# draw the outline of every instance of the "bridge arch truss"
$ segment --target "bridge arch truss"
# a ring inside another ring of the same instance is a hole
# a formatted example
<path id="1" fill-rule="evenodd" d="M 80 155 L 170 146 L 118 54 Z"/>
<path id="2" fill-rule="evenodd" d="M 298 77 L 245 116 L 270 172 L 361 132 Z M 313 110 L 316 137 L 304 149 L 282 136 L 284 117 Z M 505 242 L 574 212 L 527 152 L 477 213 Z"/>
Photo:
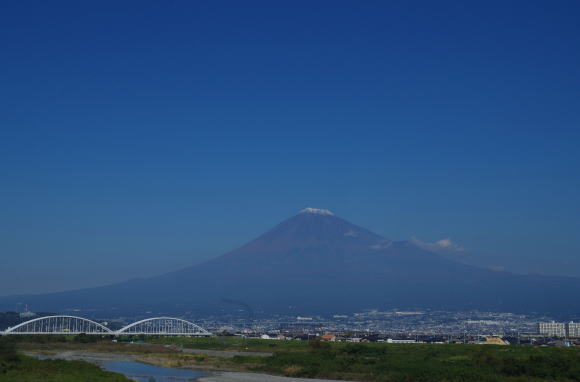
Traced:
<path id="1" fill-rule="evenodd" d="M 169 317 L 156 317 L 135 322 L 117 331 L 116 334 L 121 335 L 158 335 L 181 336 L 206 336 L 211 335 L 211 333 L 197 325 L 191 322 L 182 319 Z"/>
<path id="2" fill-rule="evenodd" d="M 88 319 L 74 316 L 63 315 L 50 316 L 42 317 L 30 320 L 5 330 L 4 334 L 99 334 L 103 335 L 110 334 L 114 334 L 111 330 L 103 325 Z"/>
<path id="3" fill-rule="evenodd" d="M 85 318 L 67 315 L 56 315 L 36 318 L 7 329 L 6 331 L 0 333 L 0 335 L 24 335 L 47 334 L 74 335 L 82 334 L 99 335 L 148 335 L 171 336 L 210 336 L 211 333 L 199 326 L 193 323 L 182 319 L 169 317 L 158 317 L 141 320 L 128 325 L 119 330 L 114 331 L 99 323 Z"/>

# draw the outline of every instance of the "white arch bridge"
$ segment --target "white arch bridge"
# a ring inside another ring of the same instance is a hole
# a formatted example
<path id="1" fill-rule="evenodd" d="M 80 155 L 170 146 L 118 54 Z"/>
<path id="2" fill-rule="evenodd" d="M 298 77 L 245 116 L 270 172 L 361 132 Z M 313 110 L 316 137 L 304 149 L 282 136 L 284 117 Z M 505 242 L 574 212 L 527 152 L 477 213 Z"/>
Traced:
<path id="1" fill-rule="evenodd" d="M 101 324 L 85 318 L 67 315 L 57 315 L 37 318 L 27 321 L 1 332 L 0 335 L 22 335 L 45 334 L 76 335 L 80 334 L 97 335 L 146 335 L 169 336 L 209 336 L 213 334 L 191 322 L 182 319 L 169 317 L 157 317 L 141 320 L 128 325 L 118 330 L 112 330 Z"/>

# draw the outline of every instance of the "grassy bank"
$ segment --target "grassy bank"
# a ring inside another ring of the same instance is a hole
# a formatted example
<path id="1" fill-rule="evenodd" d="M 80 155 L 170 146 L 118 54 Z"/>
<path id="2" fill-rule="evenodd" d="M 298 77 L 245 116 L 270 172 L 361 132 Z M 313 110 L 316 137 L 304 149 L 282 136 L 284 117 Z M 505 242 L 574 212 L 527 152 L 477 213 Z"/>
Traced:
<path id="1" fill-rule="evenodd" d="M 98 366 L 83 361 L 41 360 L 35 358 L 17 354 L 13 342 L 0 337 L 0 382 L 84 382 L 88 381 L 95 382 L 125 382 L 130 381 L 122 375 L 101 370 Z"/>
<path id="2" fill-rule="evenodd" d="M 246 351 L 274 352 L 273 357 L 235 356 L 230 362 L 248 370 L 291 376 L 377 381 L 409 382 L 491 381 L 580 381 L 580 349 L 570 348 L 515 346 L 416 344 L 341 343 L 294 341 L 281 341 L 235 338 L 160 338 L 151 340 L 156 343 L 169 343 L 187 348 Z M 205 361 L 197 355 L 198 361 L 191 357 L 190 364 L 199 364 Z M 181 355 L 181 365 L 189 362 Z"/>
<path id="3" fill-rule="evenodd" d="M 142 361 L 160 366 L 213 368 L 224 370 L 250 371 L 298 377 L 311 377 L 366 381 L 401 382 L 547 382 L 580 382 L 580 348 L 474 345 L 358 343 L 337 343 L 313 341 L 281 341 L 225 337 L 203 338 L 182 338 L 170 337 L 148 338 L 148 344 L 112 343 L 110 339 L 94 339 L 87 343 L 69 338 L 65 342 L 37 343 L 24 340 L 18 347 L 31 350 L 74 350 L 130 353 L 137 354 Z M 274 353 L 272 356 L 240 355 L 234 356 L 210 352 L 209 350 Z M 177 351 L 181 347 L 188 349 L 202 349 L 200 355 Z M 175 345 L 172 349 L 163 345 Z"/>
<path id="4" fill-rule="evenodd" d="M 309 352 L 280 352 L 271 357 L 263 359 L 255 369 L 264 372 L 278 373 L 293 376 L 355 379 L 381 381 L 426 381 L 479 381 L 580 381 L 580 352 L 574 349 L 488 346 L 474 345 L 385 344 L 342 344 L 335 346 L 325 343 L 314 344 Z"/>

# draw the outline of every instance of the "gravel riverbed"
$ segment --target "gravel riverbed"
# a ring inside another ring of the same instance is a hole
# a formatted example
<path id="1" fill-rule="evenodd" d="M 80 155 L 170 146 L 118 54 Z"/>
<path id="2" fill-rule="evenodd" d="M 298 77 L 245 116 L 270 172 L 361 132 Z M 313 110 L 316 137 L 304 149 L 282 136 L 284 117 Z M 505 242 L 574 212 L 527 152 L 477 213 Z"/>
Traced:
<path id="1" fill-rule="evenodd" d="M 314 379 L 274 376 L 266 374 L 232 371 L 211 371 L 206 368 L 200 367 L 195 369 L 206 372 L 208 376 L 198 378 L 197 381 L 202 382 L 301 382 L 349 382 L 342 380 L 340 381 L 336 380 Z M 125 353 L 103 353 L 78 350 L 67 350 L 65 351 L 54 351 L 47 357 L 52 358 L 68 360 L 82 360 L 101 365 L 109 361 L 132 361 L 137 362 L 142 355 L 129 354 Z M 241 352 L 223 351 L 212 351 L 212 355 L 227 357 L 232 357 Z M 187 349 L 187 353 L 207 353 L 207 350 Z M 25 354 L 35 356 L 39 354 L 34 352 L 26 352 Z M 267 353 L 260 353 L 260 355 L 267 356 Z M 249 353 L 241 353 L 247 355 Z"/>

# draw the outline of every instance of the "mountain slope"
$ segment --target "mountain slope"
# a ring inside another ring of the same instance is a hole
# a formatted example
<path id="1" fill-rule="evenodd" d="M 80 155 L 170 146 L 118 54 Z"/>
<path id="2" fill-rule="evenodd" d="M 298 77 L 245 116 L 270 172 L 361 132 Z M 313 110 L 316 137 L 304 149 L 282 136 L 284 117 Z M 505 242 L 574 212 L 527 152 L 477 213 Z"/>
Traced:
<path id="1" fill-rule="evenodd" d="M 268 232 L 236 250 L 202 264 L 153 278 L 129 281 L 111 286 L 37 296 L 24 296 L 0 299 L 0 307 L 23 299 L 37 309 L 63 309 L 73 307 L 103 309 L 133 309 L 175 311 L 220 312 L 224 299 L 238 301 L 264 311 L 284 313 L 327 313 L 359 311 L 363 309 L 396 307 L 406 308 L 477 309 L 521 312 L 532 311 L 579 313 L 580 279 L 569 278 L 524 276 L 478 268 L 457 263 L 423 249 L 410 241 L 391 241 L 337 217 L 327 210 L 307 209 L 281 223 Z"/>

